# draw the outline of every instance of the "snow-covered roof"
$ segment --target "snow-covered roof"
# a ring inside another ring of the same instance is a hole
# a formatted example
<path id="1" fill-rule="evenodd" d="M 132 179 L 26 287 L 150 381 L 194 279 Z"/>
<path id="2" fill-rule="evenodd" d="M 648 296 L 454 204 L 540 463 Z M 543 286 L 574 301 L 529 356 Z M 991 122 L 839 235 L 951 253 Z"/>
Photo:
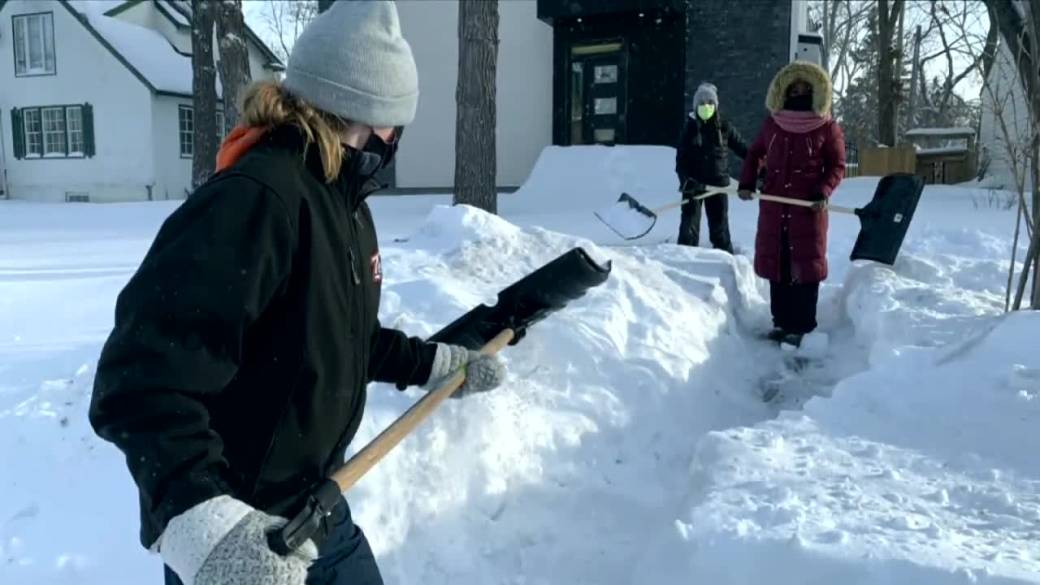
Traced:
<path id="1" fill-rule="evenodd" d="M 190 95 L 192 91 L 192 70 L 191 57 L 179 54 L 163 35 L 154 30 L 89 10 L 81 13 L 85 16 L 91 27 L 135 70 L 141 75 L 155 91 Z M 94 0 L 88 0 L 82 3 L 93 4 Z"/>
<path id="2" fill-rule="evenodd" d="M 188 96 L 192 95 L 193 77 L 191 56 L 178 52 L 168 39 L 156 30 L 134 24 L 110 15 L 128 4 L 128 0 L 60 0 L 73 11 L 86 26 L 140 79 L 154 91 Z M 179 0 L 155 0 L 157 5 L 177 26 L 190 27 L 190 3 Z M 260 48 L 268 55 L 275 67 L 282 66 L 262 41 L 253 38 Z M 218 98 L 223 94 L 218 75 L 216 82 Z"/>
<path id="3" fill-rule="evenodd" d="M 916 150 L 917 154 L 924 155 L 962 154 L 968 153 L 968 148 L 961 146 L 949 146 L 947 147 L 923 148 L 919 148 Z"/>
<path id="4" fill-rule="evenodd" d="M 912 129 L 906 132 L 906 136 L 958 136 L 965 137 L 974 136 L 975 132 L 973 129 L 964 127 L 929 128 L 918 128 Z"/>

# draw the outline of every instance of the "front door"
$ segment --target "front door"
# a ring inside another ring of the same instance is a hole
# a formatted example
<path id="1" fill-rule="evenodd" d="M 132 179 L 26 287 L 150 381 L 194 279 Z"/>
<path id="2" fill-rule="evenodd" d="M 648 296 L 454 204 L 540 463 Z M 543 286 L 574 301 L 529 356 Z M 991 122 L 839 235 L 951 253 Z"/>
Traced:
<path id="1" fill-rule="evenodd" d="M 571 145 L 588 144 L 608 144 L 623 143 L 625 138 L 625 124 L 626 94 L 624 47 L 621 41 L 595 44 L 576 45 L 571 48 L 570 104 L 570 141 Z"/>

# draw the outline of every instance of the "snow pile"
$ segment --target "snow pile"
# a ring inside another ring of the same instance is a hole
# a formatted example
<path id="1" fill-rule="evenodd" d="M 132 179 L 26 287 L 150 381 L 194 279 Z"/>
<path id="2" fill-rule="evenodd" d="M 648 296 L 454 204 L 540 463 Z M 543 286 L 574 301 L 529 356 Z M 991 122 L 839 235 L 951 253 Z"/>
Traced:
<path id="1" fill-rule="evenodd" d="M 665 583 L 681 578 L 695 582 L 800 584 L 814 582 L 913 583 L 1040 583 L 1040 558 L 1034 546 L 1040 531 L 1040 473 L 1034 449 L 1040 439 L 1040 360 L 1030 342 L 1040 324 L 1038 314 L 1018 314 L 1002 321 L 993 331 L 954 352 L 926 349 L 908 351 L 877 369 L 839 384 L 832 399 L 809 402 L 804 413 L 790 413 L 755 427 L 712 433 L 700 444 L 691 467 L 689 512 L 678 517 L 674 534 L 661 555 L 671 559 Z"/>
<path id="2" fill-rule="evenodd" d="M 650 206 L 676 200 L 672 149 L 649 147 L 586 147 L 547 151 L 525 189 L 500 201 L 501 217 L 444 204 L 444 196 L 374 199 L 385 275 L 380 318 L 385 325 L 427 337 L 478 303 L 493 303 L 499 290 L 576 245 L 614 268 L 608 281 L 532 329 L 523 342 L 502 352 L 510 377 L 497 392 L 445 404 L 347 494 L 357 521 L 367 531 L 387 583 L 779 583 L 944 584 L 979 583 L 1040 583 L 1040 496 L 1035 450 L 1040 429 L 1040 365 L 1030 336 L 1040 322 L 1032 313 L 1000 318 L 1014 213 L 975 205 L 976 190 L 928 187 L 894 267 L 847 261 L 860 224 L 855 218 L 833 215 L 830 236 L 831 277 L 821 291 L 820 332 L 806 339 L 800 355 L 817 358 L 810 372 L 790 380 L 797 399 L 766 405 L 758 398 L 760 380 L 780 368 L 785 354 L 754 335 L 769 326 L 766 285 L 754 276 L 750 257 L 670 245 L 679 213 L 665 215 L 648 237 L 625 245 L 591 214 L 625 190 Z M 75 206 L 3 203 L 0 212 L 0 481 L 0 583 L 114 585 L 162 579 L 160 562 L 137 544 L 137 496 L 120 453 L 94 435 L 85 419 L 95 360 L 111 324 L 113 303 L 173 203 Z M 422 395 L 375 385 L 353 450 L 359 449 Z M 731 226 L 737 247 L 751 249 L 757 205 L 731 204 Z M 868 202 L 878 179 L 846 180 L 835 197 L 856 207 Z"/>
<path id="3" fill-rule="evenodd" d="M 517 192 L 504 198 L 511 204 L 513 200 L 529 209 L 532 204 L 548 206 L 552 211 L 571 210 L 587 211 L 614 203 L 623 192 L 627 192 L 645 204 L 652 203 L 651 207 L 678 199 L 678 182 L 674 170 L 675 148 L 659 146 L 616 146 L 591 145 L 570 147 L 550 146 L 543 150 L 527 180 Z"/>
<path id="4" fill-rule="evenodd" d="M 616 581 L 638 556 L 641 536 L 669 523 L 664 502 L 677 502 L 692 446 L 706 431 L 759 421 L 771 414 L 748 389 L 770 366 L 768 351 L 743 337 L 739 320 L 762 314 L 762 300 L 747 259 L 717 252 L 667 246 L 614 251 L 577 237 L 516 225 L 468 207 L 436 206 L 403 244 L 382 246 L 385 281 L 381 317 L 385 324 L 427 336 L 476 304 L 493 301 L 496 292 L 574 246 L 581 245 L 597 260 L 614 262 L 610 280 L 530 331 L 523 342 L 502 352 L 511 373 L 505 387 L 489 395 L 449 402 L 348 493 L 357 520 L 368 533 L 388 582 L 501 581 L 521 574 L 533 582 Z M 93 435 L 86 418 L 94 360 L 109 329 L 115 296 L 132 271 L 125 259 L 141 256 L 151 240 L 138 236 L 154 229 L 171 207 L 140 204 L 89 207 L 84 217 L 55 213 L 69 207 L 26 204 L 0 219 L 0 245 L 19 266 L 54 266 L 28 277 L 13 266 L 0 283 L 0 299 L 16 299 L 0 308 L 0 449 L 6 460 L 0 486 L 0 583 L 138 583 L 160 575 L 158 561 L 137 545 L 137 496 L 119 452 Z M 372 388 L 365 418 L 352 449 L 358 449 L 422 395 L 379 384 Z M 50 221 L 61 221 L 67 241 L 47 245 Z M 75 300 L 69 322 L 56 310 L 56 295 Z M 80 256 L 110 272 L 100 275 L 75 266 Z M 740 358 L 752 361 L 735 377 L 730 365 Z M 127 226 L 119 238 L 109 231 L 116 223 Z"/>

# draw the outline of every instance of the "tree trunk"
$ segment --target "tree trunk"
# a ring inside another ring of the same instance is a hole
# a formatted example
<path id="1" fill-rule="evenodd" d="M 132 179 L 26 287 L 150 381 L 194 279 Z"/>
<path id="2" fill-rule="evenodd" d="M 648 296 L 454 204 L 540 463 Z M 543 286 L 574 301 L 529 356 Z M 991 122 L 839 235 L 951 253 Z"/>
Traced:
<path id="1" fill-rule="evenodd" d="M 193 149 L 192 182 L 193 189 L 205 183 L 214 172 L 217 151 L 216 118 L 216 74 L 213 57 L 213 36 L 215 6 L 213 2 L 198 0 L 192 0 L 193 17 L 192 26 L 193 112 Z"/>
<path id="2" fill-rule="evenodd" d="M 908 130 L 916 127 L 915 97 L 918 78 L 921 74 L 920 55 L 920 46 L 922 38 L 921 27 L 919 24 L 916 28 L 914 40 L 914 49 L 910 88 L 906 117 Z"/>
<path id="3" fill-rule="evenodd" d="M 219 66 L 223 95 L 225 125 L 230 128 L 238 124 L 240 101 L 251 80 L 242 4 L 242 0 L 222 0 L 217 11 L 217 17 L 219 40 Z"/>
<path id="4" fill-rule="evenodd" d="M 318 0 L 318 10 L 319 14 L 329 9 L 335 0 Z"/>
<path id="5" fill-rule="evenodd" d="M 459 66 L 456 99 L 457 104 L 454 203 L 471 205 L 492 213 L 497 213 L 496 172 L 496 68 L 498 45 L 498 0 L 460 0 L 458 29 L 459 43 Z"/>
<path id="6" fill-rule="evenodd" d="M 878 33 L 879 52 L 878 87 L 879 116 L 878 120 L 879 142 L 888 146 L 895 146 L 896 138 L 899 92 L 899 71 L 896 71 L 898 52 L 894 42 L 898 19 L 903 9 L 904 0 L 878 0 Z"/>
<path id="7" fill-rule="evenodd" d="M 1033 166 L 1032 181 L 1032 205 L 1034 212 L 1034 226 L 1039 225 L 1037 222 L 1040 217 L 1040 177 L 1040 134 L 1034 131 L 1034 137 L 1032 155 Z M 1033 288 L 1031 292 L 1031 305 L 1034 310 L 1040 310 L 1040 254 L 1034 253 L 1033 262 Z"/>

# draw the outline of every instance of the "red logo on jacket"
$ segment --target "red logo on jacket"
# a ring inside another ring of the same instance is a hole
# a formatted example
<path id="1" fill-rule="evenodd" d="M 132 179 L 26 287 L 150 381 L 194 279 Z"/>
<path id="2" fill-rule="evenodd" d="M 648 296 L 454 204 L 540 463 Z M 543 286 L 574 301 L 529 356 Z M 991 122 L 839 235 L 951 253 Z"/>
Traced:
<path id="1" fill-rule="evenodd" d="M 370 269 L 372 276 L 373 282 L 378 284 L 381 283 L 383 278 L 381 266 L 381 257 L 378 251 L 370 258 Z"/>

